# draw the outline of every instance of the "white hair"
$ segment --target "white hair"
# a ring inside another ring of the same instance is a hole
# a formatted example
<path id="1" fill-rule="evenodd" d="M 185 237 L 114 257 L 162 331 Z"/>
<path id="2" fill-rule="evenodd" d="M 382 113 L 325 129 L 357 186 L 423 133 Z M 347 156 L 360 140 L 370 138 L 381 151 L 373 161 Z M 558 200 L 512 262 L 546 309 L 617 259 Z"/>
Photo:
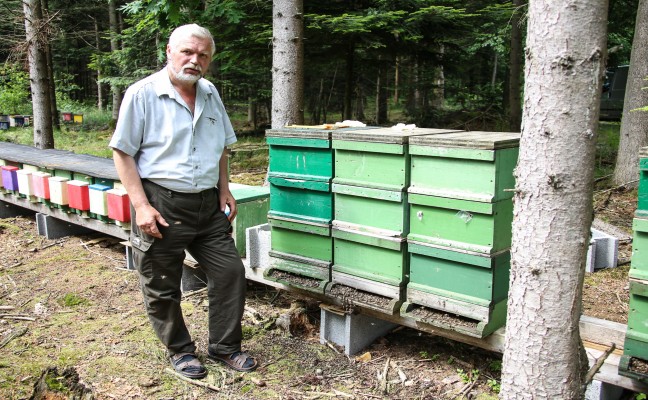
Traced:
<path id="1" fill-rule="evenodd" d="M 211 43 L 211 52 L 210 56 L 213 56 L 215 49 L 215 43 L 213 37 L 208 29 L 200 26 L 194 23 L 180 26 L 175 29 L 170 35 L 168 44 L 171 48 L 175 48 L 180 40 L 191 37 L 195 37 L 203 39 L 208 39 Z"/>

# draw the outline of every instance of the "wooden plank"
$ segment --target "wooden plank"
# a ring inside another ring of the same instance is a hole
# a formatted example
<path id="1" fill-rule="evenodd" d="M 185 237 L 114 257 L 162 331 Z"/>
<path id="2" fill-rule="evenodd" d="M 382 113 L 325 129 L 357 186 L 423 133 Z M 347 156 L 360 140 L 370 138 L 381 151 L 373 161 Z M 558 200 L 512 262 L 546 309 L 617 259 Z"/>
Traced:
<path id="1" fill-rule="evenodd" d="M 371 130 L 361 129 L 351 129 L 333 132 L 333 140 L 383 143 L 402 144 L 407 144 L 410 140 L 410 138 L 422 135 L 438 135 L 456 132 L 462 132 L 458 130 L 425 128 L 415 128 L 411 130 L 398 130 L 390 128 L 380 128 Z"/>
<path id="2" fill-rule="evenodd" d="M 82 154 L 77 154 L 72 152 L 53 149 L 43 150 L 28 146 L 5 142 L 0 142 L 0 159 L 21 163 L 31 164 L 42 168 L 66 170 L 102 178 L 117 180 L 119 179 L 112 159 Z"/>
<path id="3" fill-rule="evenodd" d="M 90 229 L 118 238 L 126 240 L 129 238 L 129 231 L 121 227 L 114 224 L 108 224 L 98 220 L 90 218 L 84 218 L 77 214 L 65 212 L 57 208 L 51 208 L 41 203 L 33 203 L 26 199 L 10 195 L 4 195 L 0 194 L 0 203 L 5 202 L 40 213 Z"/>

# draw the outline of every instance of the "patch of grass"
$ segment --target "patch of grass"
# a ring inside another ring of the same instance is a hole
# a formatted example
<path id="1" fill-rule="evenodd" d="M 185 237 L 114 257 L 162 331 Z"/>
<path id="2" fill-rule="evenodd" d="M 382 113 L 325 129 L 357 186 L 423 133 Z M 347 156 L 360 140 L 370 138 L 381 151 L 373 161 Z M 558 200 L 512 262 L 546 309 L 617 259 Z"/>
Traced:
<path id="1" fill-rule="evenodd" d="M 630 265 L 624 265 L 613 268 L 608 268 L 597 270 L 596 273 L 591 273 L 585 274 L 584 284 L 596 287 L 603 285 L 610 281 L 625 281 L 628 279 L 628 275 L 630 267 Z"/>
<path id="2" fill-rule="evenodd" d="M 603 177 L 612 174 L 614 170 L 619 143 L 620 123 L 616 122 L 600 122 L 596 145 L 595 178 Z"/>
<path id="3" fill-rule="evenodd" d="M 20 228 L 14 224 L 10 223 L 10 219 L 0 219 L 0 232 L 1 232 L 6 229 L 7 233 L 16 234 L 20 232 Z"/>
<path id="4" fill-rule="evenodd" d="M 60 304 L 66 307 L 74 307 L 78 306 L 87 305 L 89 304 L 89 301 L 75 293 L 67 293 L 59 300 Z"/>

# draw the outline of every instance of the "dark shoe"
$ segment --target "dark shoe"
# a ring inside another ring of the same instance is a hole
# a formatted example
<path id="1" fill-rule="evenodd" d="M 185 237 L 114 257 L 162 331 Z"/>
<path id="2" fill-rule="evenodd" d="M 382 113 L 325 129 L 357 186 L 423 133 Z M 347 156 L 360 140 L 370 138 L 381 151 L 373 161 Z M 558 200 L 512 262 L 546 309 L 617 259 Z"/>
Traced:
<path id="1" fill-rule="evenodd" d="M 207 375 L 207 371 L 195 355 L 191 353 L 179 353 L 169 357 L 171 364 L 176 372 L 188 378 L 195 379 L 203 378 Z"/>
<path id="2" fill-rule="evenodd" d="M 229 354 L 215 354 L 208 350 L 208 357 L 215 361 L 220 362 L 237 371 L 242 372 L 247 372 L 252 371 L 257 368 L 258 364 L 256 359 L 245 352 L 239 351 Z"/>

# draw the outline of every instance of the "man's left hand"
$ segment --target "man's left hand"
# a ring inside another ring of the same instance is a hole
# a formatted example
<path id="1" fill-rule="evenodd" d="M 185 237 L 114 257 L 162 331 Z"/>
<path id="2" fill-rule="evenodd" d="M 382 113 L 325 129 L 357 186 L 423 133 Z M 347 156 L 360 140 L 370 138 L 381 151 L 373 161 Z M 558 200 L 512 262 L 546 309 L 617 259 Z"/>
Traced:
<path id="1" fill-rule="evenodd" d="M 237 206 L 236 201 L 233 196 L 229 190 L 221 190 L 219 194 L 220 196 L 220 207 L 222 212 L 225 212 L 227 206 L 229 207 L 229 211 L 228 219 L 230 222 L 233 221 L 237 214 Z"/>

